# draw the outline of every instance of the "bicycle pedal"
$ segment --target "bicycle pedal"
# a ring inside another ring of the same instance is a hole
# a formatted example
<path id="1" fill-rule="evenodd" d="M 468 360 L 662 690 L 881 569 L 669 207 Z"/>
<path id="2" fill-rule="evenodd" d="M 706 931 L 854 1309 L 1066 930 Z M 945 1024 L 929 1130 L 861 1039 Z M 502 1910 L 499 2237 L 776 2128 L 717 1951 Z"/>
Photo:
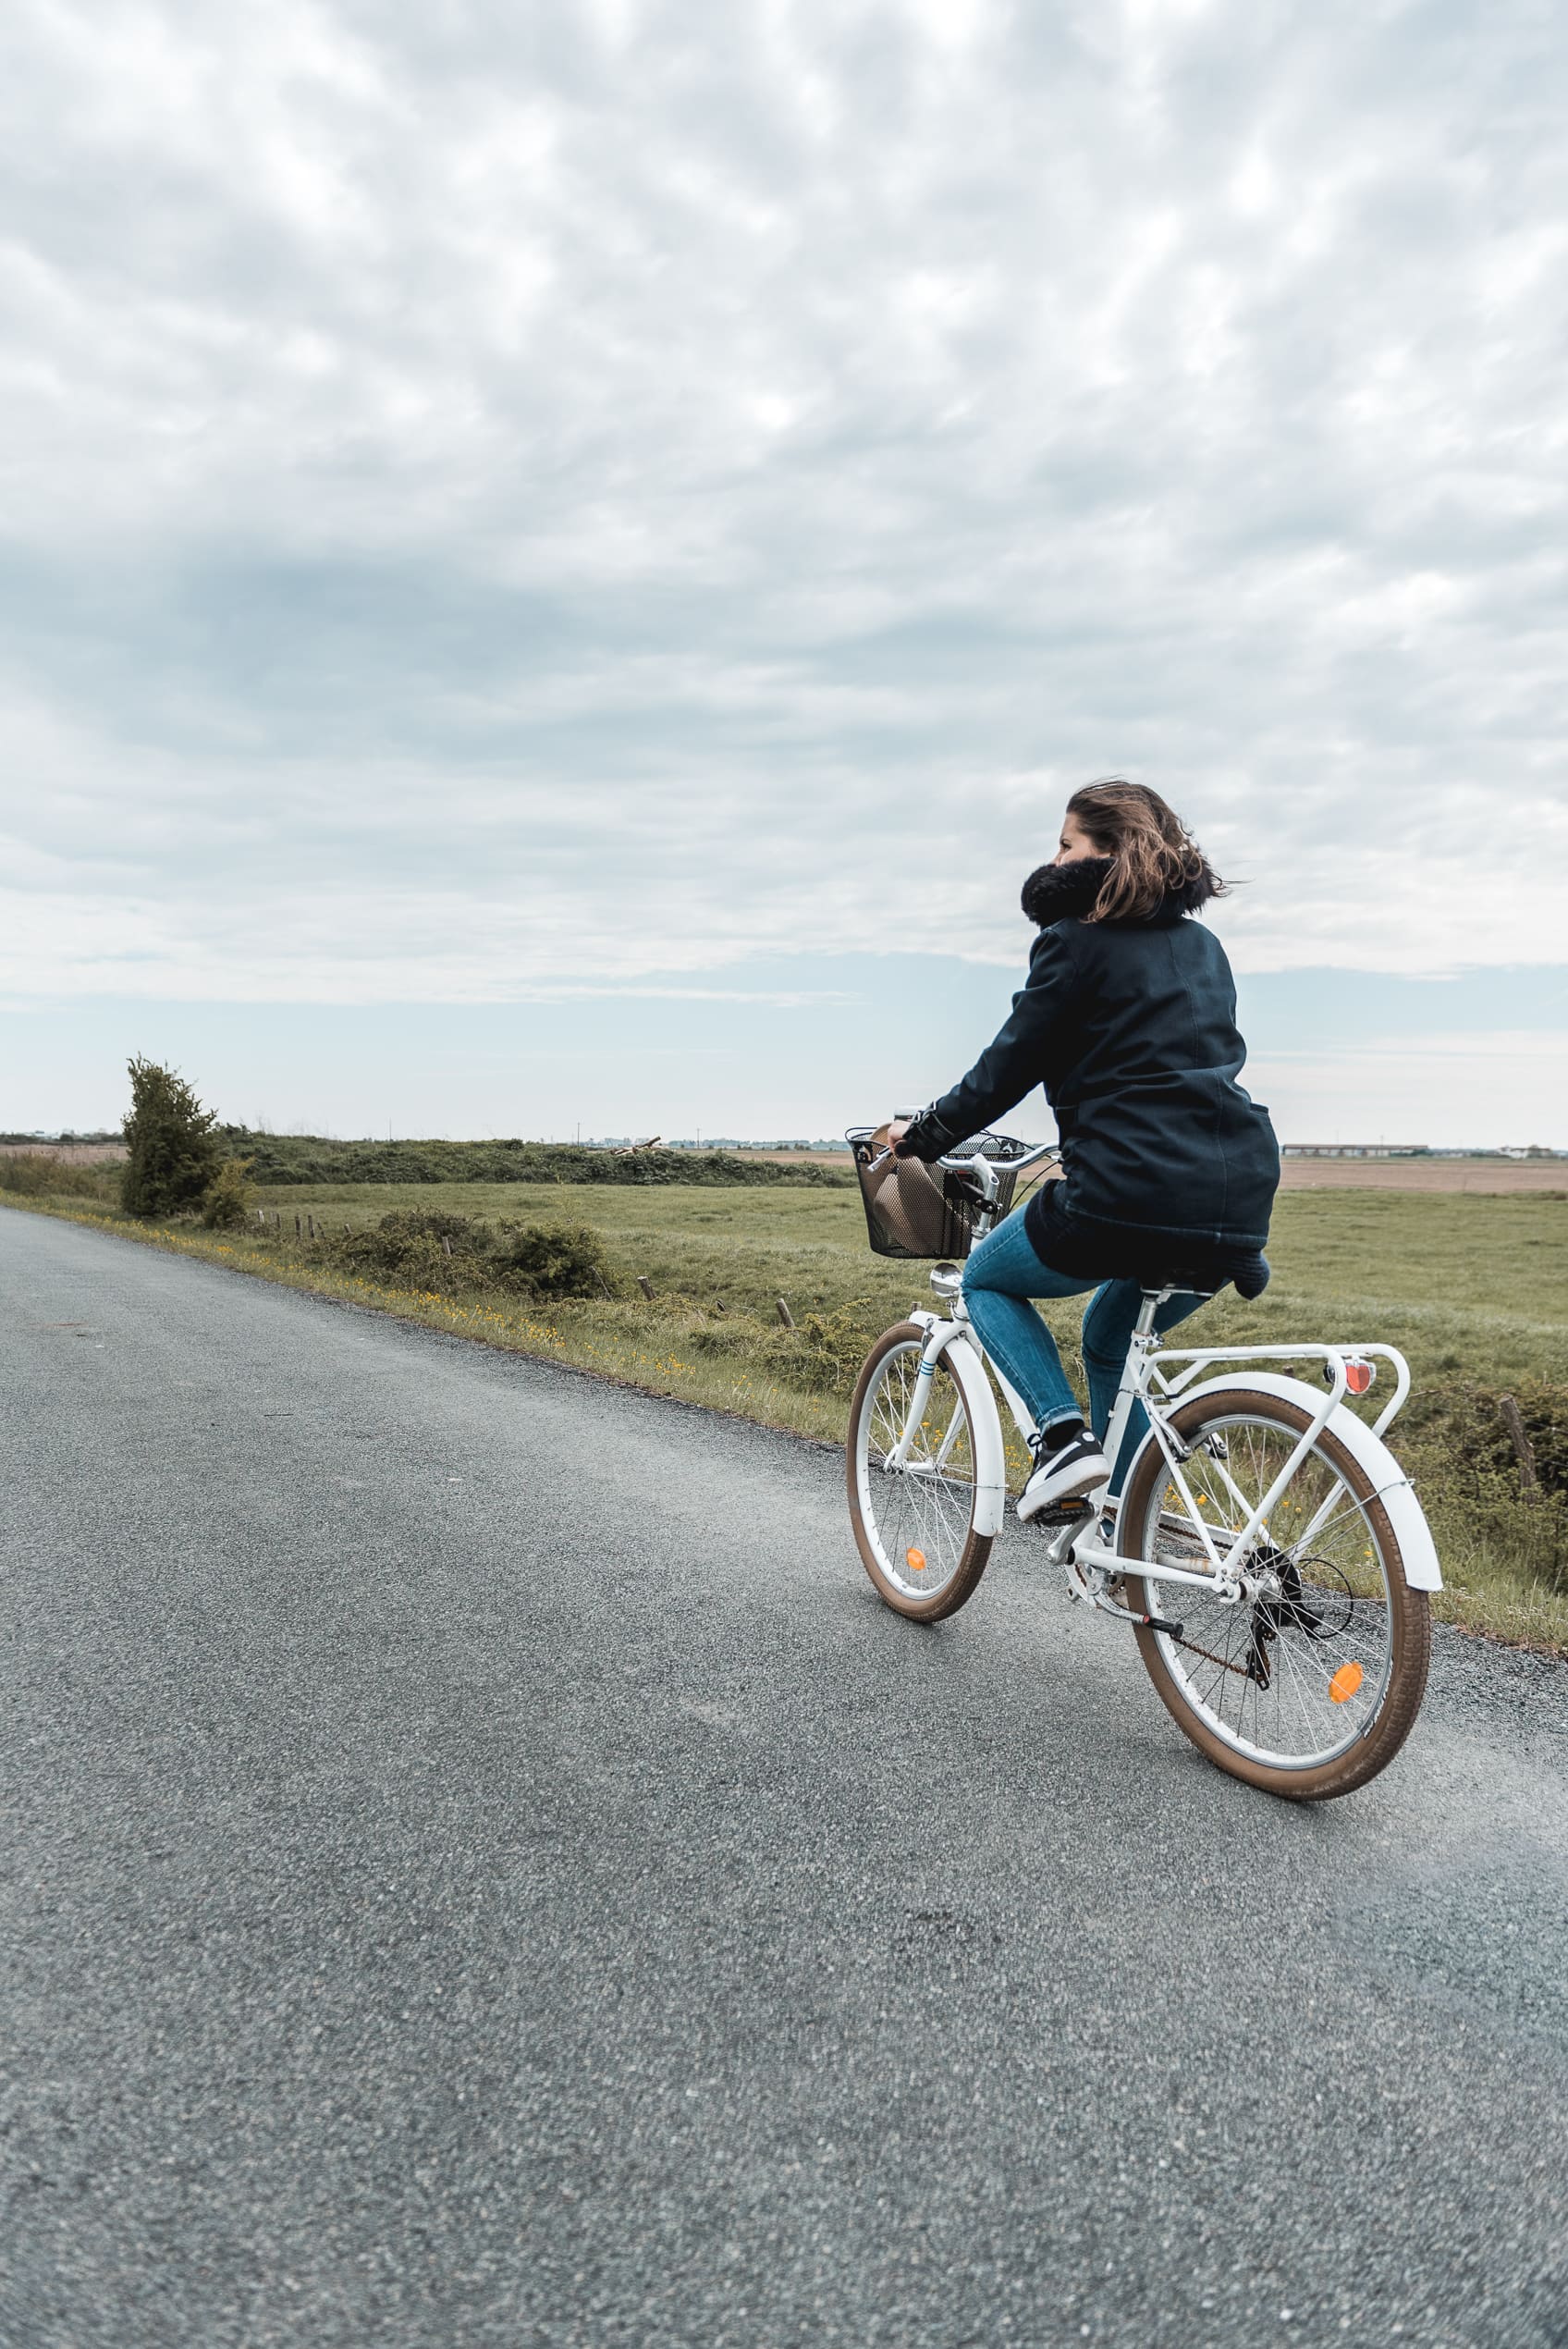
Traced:
<path id="1" fill-rule="evenodd" d="M 1031 1519 L 1026 1521 L 1030 1529 L 1059 1530 L 1067 1525 L 1086 1522 L 1095 1514 L 1086 1500 L 1074 1496 L 1042 1509 Z"/>

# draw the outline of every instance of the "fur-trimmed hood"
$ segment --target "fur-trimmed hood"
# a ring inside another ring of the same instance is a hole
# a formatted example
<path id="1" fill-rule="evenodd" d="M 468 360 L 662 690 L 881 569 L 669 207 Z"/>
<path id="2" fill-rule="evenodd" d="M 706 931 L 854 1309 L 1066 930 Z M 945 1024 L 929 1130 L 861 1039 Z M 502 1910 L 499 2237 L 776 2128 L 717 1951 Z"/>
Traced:
<path id="1" fill-rule="evenodd" d="M 1089 857 L 1062 866 L 1047 863 L 1032 872 L 1023 885 L 1021 902 L 1024 916 L 1044 929 L 1066 918 L 1084 916 L 1090 911 L 1113 865 L 1110 857 Z M 1218 879 L 1205 860 L 1200 873 L 1166 897 L 1158 912 L 1147 917 L 1153 923 L 1168 923 L 1197 911 L 1219 892 Z"/>

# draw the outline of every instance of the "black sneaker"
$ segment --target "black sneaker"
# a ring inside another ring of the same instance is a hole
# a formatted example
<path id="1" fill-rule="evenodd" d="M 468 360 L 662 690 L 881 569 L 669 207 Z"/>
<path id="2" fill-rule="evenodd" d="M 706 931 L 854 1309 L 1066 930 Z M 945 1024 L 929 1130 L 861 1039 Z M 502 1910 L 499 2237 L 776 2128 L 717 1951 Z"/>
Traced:
<path id="1" fill-rule="evenodd" d="M 1017 1512 L 1021 1521 L 1027 1522 L 1063 1501 L 1092 1492 L 1109 1482 L 1109 1466 L 1096 1439 L 1085 1427 L 1054 1449 L 1045 1449 L 1042 1438 L 1036 1446 L 1037 1464 L 1018 1501 Z"/>

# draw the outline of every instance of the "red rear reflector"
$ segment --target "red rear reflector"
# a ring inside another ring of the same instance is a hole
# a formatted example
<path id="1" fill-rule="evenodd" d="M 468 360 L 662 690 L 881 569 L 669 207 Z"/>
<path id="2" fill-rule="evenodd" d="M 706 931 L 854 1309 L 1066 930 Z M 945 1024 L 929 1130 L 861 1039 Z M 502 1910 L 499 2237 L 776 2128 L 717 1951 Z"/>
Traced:
<path id="1" fill-rule="evenodd" d="M 1347 1390 L 1353 1395 L 1359 1396 L 1366 1394 L 1373 1384 L 1375 1376 L 1374 1365 L 1366 1361 L 1351 1361 L 1346 1364 L 1345 1371 Z"/>

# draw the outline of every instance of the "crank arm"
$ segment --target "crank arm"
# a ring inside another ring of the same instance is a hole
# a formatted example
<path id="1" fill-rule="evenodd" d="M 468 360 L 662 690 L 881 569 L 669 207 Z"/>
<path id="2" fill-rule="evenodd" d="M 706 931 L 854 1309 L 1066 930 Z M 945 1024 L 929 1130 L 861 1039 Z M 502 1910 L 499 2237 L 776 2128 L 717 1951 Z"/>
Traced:
<path id="1" fill-rule="evenodd" d="M 1183 1628 L 1182 1624 L 1152 1614 L 1138 1612 L 1119 1605 L 1100 1593 L 1093 1593 L 1091 1596 L 1094 1606 L 1099 1611 L 1136 1627 L 1151 1629 L 1170 1635 L 1180 1641 Z"/>

